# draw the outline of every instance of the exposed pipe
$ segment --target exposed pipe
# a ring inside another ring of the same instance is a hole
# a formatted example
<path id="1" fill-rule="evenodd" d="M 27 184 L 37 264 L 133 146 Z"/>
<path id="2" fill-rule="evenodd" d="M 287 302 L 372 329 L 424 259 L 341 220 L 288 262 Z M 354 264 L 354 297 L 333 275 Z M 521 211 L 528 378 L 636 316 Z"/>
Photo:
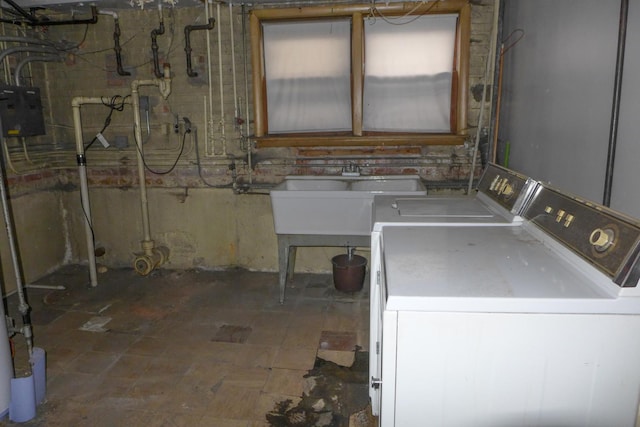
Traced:
<path id="1" fill-rule="evenodd" d="M 8 42 L 23 43 L 41 45 L 55 47 L 54 43 L 50 41 L 41 39 L 25 37 L 15 36 L 0 36 L 0 42 Z"/>
<path id="2" fill-rule="evenodd" d="M 216 19 L 210 18 L 208 20 L 208 24 L 200 25 L 188 25 L 184 27 L 185 43 L 186 60 L 187 70 L 187 75 L 190 77 L 197 77 L 198 73 L 192 70 L 192 62 L 191 53 L 192 51 L 190 41 L 190 32 L 198 30 L 210 30 L 214 28 L 215 20 Z"/>
<path id="3" fill-rule="evenodd" d="M 498 139 L 500 122 L 501 108 L 501 98 L 503 77 L 504 63 L 504 56 L 505 48 L 504 43 L 501 43 L 500 47 L 498 63 L 498 77 L 496 89 L 497 94 L 496 97 L 496 106 L 494 123 L 495 129 L 493 136 L 491 148 L 492 157 L 491 158 L 493 163 L 497 163 Z"/>
<path id="4" fill-rule="evenodd" d="M 621 98 L 622 81 L 624 65 L 628 12 L 628 0 L 621 0 L 620 7 L 619 27 L 618 38 L 613 97 L 609 140 L 606 169 L 604 194 L 603 195 L 603 205 L 609 207 L 611 202 L 611 196 L 613 184 L 614 167 L 617 142 L 617 137 Z"/>
<path id="5" fill-rule="evenodd" d="M 225 125 L 224 102 L 223 72 L 222 57 L 222 40 L 221 33 L 220 18 L 221 8 L 220 3 L 216 3 L 216 7 L 217 19 L 219 23 L 217 27 L 218 34 L 218 56 L 219 78 L 219 88 L 220 92 L 219 96 L 220 102 L 220 129 L 221 135 L 222 151 L 221 155 L 224 156 L 226 155 L 226 148 Z"/>
<path id="6" fill-rule="evenodd" d="M 119 23 L 119 18 L 116 12 L 112 11 L 104 10 L 99 10 L 98 14 L 112 16 L 114 20 L 114 31 L 113 35 L 114 41 L 114 49 L 116 57 L 117 69 L 118 75 L 125 76 L 129 76 L 132 74 L 124 70 L 122 63 L 122 57 L 121 55 L 122 49 L 120 45 L 120 41 L 121 31 Z"/>
<path id="7" fill-rule="evenodd" d="M 470 195 L 472 190 L 473 184 L 474 174 L 479 147 L 479 143 L 483 121 L 485 106 L 487 87 L 493 55 L 494 45 L 490 41 L 489 50 L 486 60 L 485 75 L 484 75 L 482 95 L 475 140 L 474 147 L 472 153 L 472 162 L 467 189 L 467 195 Z M 494 25 L 491 31 L 491 39 L 495 38 L 495 32 L 497 29 Z"/>
<path id="8" fill-rule="evenodd" d="M 36 53 L 57 54 L 58 52 L 54 49 L 50 47 L 43 47 L 21 46 L 11 47 L 0 52 L 0 62 L 2 62 L 5 57 L 16 53 L 25 52 Z"/>
<path id="9" fill-rule="evenodd" d="M 210 146 L 211 148 L 211 155 L 215 156 L 215 142 L 213 136 L 213 82 L 211 60 L 212 62 L 211 43 L 210 32 L 206 32 L 207 54 L 208 85 L 209 97 L 209 114 L 207 114 L 206 103 L 205 104 L 205 109 L 204 113 L 206 122 L 205 125 L 205 140 L 206 142 L 205 149 Z M 205 14 L 208 21 L 210 18 L 210 6 L 211 0 L 208 0 L 204 3 L 205 7 Z"/>
<path id="10" fill-rule="evenodd" d="M 3 0 L 8 4 L 20 15 L 27 19 L 29 21 L 33 23 L 37 22 L 37 18 L 32 14 L 28 12 L 12 0 Z"/>
<path id="11" fill-rule="evenodd" d="M 87 247 L 87 251 L 90 279 L 90 283 L 92 287 L 97 287 L 97 274 L 95 256 L 95 244 L 93 238 L 92 218 L 89 198 L 87 177 L 86 170 L 86 158 L 82 133 L 81 112 L 81 106 L 85 104 L 103 104 L 103 98 L 79 97 L 75 97 L 72 101 L 74 127 L 76 147 L 76 157 L 78 168 L 82 208 L 85 218 L 85 236 Z"/>
<path id="12" fill-rule="evenodd" d="M 235 54 L 234 28 L 233 21 L 233 5 L 229 2 L 229 10 L 230 32 L 231 49 L 232 69 L 232 80 L 234 103 L 234 127 L 238 126 L 237 125 L 237 120 L 239 116 L 237 97 L 236 67 Z"/>
<path id="13" fill-rule="evenodd" d="M 159 64 L 158 51 L 157 36 L 164 34 L 165 29 L 162 11 L 162 5 L 160 2 L 158 5 L 159 20 L 160 18 L 159 28 L 153 29 L 151 33 L 152 45 L 152 50 L 154 69 L 154 73 L 157 79 L 164 77 L 160 69 Z"/>
<path id="14" fill-rule="evenodd" d="M 25 338 L 29 355 L 32 356 L 33 346 L 33 340 L 30 313 L 30 308 L 27 302 L 24 292 L 24 283 L 21 272 L 16 238 L 14 234 L 14 227 L 8 199 L 8 192 L 6 187 L 7 177 L 5 166 L 4 152 L 0 150 L 1 161 L 0 168 L 0 196 L 3 212 L 4 222 L 7 234 L 9 248 L 16 281 L 16 289 L 19 300 L 19 304 L 18 308 L 22 318 L 23 327 L 19 330 Z M 0 121 L 0 144 L 6 145 L 3 134 L 2 124 Z"/>
<path id="15" fill-rule="evenodd" d="M 143 252 L 135 254 L 134 267 L 137 272 L 142 275 L 147 275 L 157 267 L 163 264 L 168 259 L 169 251 L 167 247 L 156 247 L 154 242 L 151 238 L 146 183 L 145 165 L 143 155 L 141 124 L 140 111 L 140 103 L 139 86 L 157 86 L 163 98 L 167 99 L 171 92 L 171 76 L 169 64 L 164 64 L 164 74 L 162 79 L 144 80 L 134 80 L 131 85 L 131 93 L 134 118 L 134 131 L 135 141 L 137 148 L 136 152 L 138 172 L 140 188 L 141 206 L 143 227 L 143 239 L 141 242 Z"/>
<path id="16" fill-rule="evenodd" d="M 96 24 L 98 20 L 98 15 L 96 6 L 91 6 L 91 18 L 81 19 L 72 19 L 68 20 L 54 21 L 39 19 L 36 17 L 37 21 L 31 21 L 26 24 L 33 26 L 53 26 L 68 25 L 91 24 Z"/>
<path id="17" fill-rule="evenodd" d="M 20 62 L 16 66 L 14 74 L 15 74 L 15 82 L 16 86 L 21 86 L 21 75 L 22 69 L 27 63 L 34 62 L 60 62 L 64 59 L 57 55 L 51 55 L 49 56 L 30 56 L 25 58 Z"/>
<path id="18" fill-rule="evenodd" d="M 242 38 L 243 54 L 245 97 L 245 117 L 244 121 L 245 127 L 245 132 L 244 136 L 246 140 L 247 148 L 247 152 L 248 174 L 249 184 L 252 184 L 252 175 L 253 167 L 251 142 L 249 138 L 250 131 L 249 108 L 250 110 L 249 101 L 248 67 L 247 59 L 246 28 L 246 10 L 244 2 L 242 5 Z"/>

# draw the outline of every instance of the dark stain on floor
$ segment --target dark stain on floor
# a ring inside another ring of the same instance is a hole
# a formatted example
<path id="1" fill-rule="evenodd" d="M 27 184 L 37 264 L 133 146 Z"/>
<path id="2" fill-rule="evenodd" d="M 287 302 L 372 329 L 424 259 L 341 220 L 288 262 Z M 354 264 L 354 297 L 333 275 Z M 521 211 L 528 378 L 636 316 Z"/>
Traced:
<path id="1" fill-rule="evenodd" d="M 369 412 L 368 381 L 368 352 L 360 351 L 359 346 L 355 352 L 354 363 L 349 367 L 341 366 L 333 362 L 316 357 L 314 366 L 305 376 L 314 386 L 305 394 L 295 407 L 290 399 L 277 403 L 275 408 L 265 416 L 271 427 L 348 427 L 350 417 L 364 411 Z M 367 421 L 360 421 L 357 425 L 368 426 Z"/>

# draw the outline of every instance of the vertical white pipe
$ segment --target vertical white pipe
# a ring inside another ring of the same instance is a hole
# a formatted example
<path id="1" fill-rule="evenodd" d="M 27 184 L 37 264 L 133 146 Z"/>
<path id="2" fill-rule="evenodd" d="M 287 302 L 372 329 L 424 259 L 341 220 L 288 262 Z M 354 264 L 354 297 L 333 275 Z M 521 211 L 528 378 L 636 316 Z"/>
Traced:
<path id="1" fill-rule="evenodd" d="M 248 169 L 249 184 L 252 183 L 252 151 L 251 142 L 249 138 L 250 129 L 249 106 L 249 96 L 248 73 L 247 53 L 246 42 L 246 20 L 245 6 L 243 3 L 242 8 L 242 29 L 243 47 L 244 75 L 245 97 L 245 135 L 247 147 Z"/>
<path id="2" fill-rule="evenodd" d="M 76 150 L 80 188 L 82 206 L 84 211 L 85 234 L 90 277 L 90 283 L 92 287 L 97 287 L 97 275 L 95 257 L 95 250 L 93 238 L 92 223 L 92 219 L 88 189 L 86 170 L 86 160 L 84 150 L 84 144 L 82 134 L 82 129 L 80 109 L 81 104 L 87 99 L 83 98 L 74 98 L 72 101 L 74 126 L 76 145 Z"/>
<path id="3" fill-rule="evenodd" d="M 132 96 L 132 105 L 134 117 L 134 135 L 136 147 L 136 155 L 137 159 L 139 184 L 140 188 L 141 207 L 143 231 L 143 242 L 147 242 L 151 241 L 149 216 L 146 183 L 146 176 L 143 155 L 143 151 L 141 125 L 141 119 L 139 110 L 140 104 L 138 86 L 137 81 L 134 81 L 132 85 L 131 98 Z"/>
<path id="4" fill-rule="evenodd" d="M 215 156 L 215 145 L 213 135 L 213 89 L 212 66 L 212 60 L 211 43 L 210 32 L 206 31 L 207 53 L 208 86 L 209 94 L 209 113 L 207 116 L 205 108 L 205 126 L 207 130 L 206 135 L 206 147 L 211 147 L 211 155 Z M 211 1 L 208 0 L 204 2 L 205 8 L 206 21 L 208 22 L 210 18 L 210 5 Z M 219 21 L 215 24 L 219 28 L 220 24 Z"/>
<path id="5" fill-rule="evenodd" d="M 151 239 L 149 216 L 146 182 L 145 166 L 143 156 L 140 109 L 139 90 L 139 86 L 156 86 L 164 99 L 167 99 L 171 92 L 171 77 L 169 64 L 164 64 L 164 77 L 151 80 L 134 80 L 131 84 L 131 91 L 132 105 L 134 117 L 134 133 L 136 148 L 137 165 L 140 189 L 142 219 L 143 223 L 143 236 L 142 247 L 146 255 L 150 256 L 154 256 L 154 243 Z"/>
<path id="6" fill-rule="evenodd" d="M 472 162 L 468 184 L 467 195 L 471 194 L 476 163 L 476 158 L 478 153 L 480 136 L 483 123 L 483 118 L 484 114 L 487 88 L 487 85 L 492 62 L 494 58 L 494 43 L 490 42 L 486 60 L 485 75 L 484 74 L 483 87 L 479 114 L 474 147 L 472 153 Z M 491 41 L 496 37 L 497 26 L 491 29 Z"/>
<path id="7" fill-rule="evenodd" d="M 222 59 L 222 41 L 221 37 L 220 12 L 221 10 L 219 2 L 216 5 L 217 20 L 218 24 L 217 28 L 218 42 L 218 62 L 219 70 L 220 110 L 220 126 L 222 149 L 222 155 L 225 156 L 226 154 L 225 123 L 224 104 L 223 72 Z"/>
<path id="8" fill-rule="evenodd" d="M 235 127 L 236 120 L 238 117 L 238 111 L 237 92 L 236 71 L 235 48 L 234 36 L 233 13 L 233 5 L 229 2 L 229 15 L 230 25 L 231 47 L 232 71 L 233 90 L 234 102 L 234 129 Z"/>

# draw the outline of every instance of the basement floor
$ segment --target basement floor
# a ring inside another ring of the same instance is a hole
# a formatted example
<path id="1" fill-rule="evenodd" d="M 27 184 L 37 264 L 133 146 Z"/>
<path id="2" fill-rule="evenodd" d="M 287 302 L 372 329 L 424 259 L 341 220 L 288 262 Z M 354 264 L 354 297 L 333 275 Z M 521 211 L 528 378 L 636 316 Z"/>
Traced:
<path id="1" fill-rule="evenodd" d="M 27 293 L 32 312 L 34 344 L 47 352 L 47 386 L 45 402 L 38 407 L 36 418 L 20 425 L 35 426 L 212 426 L 216 427 L 345 426 L 376 426 L 368 405 L 367 382 L 369 307 L 367 285 L 361 292 L 346 294 L 334 290 L 331 275 L 297 274 L 287 287 L 285 304 L 278 304 L 278 274 L 238 270 L 217 272 L 160 270 L 142 278 L 131 269 L 111 270 L 99 275 L 99 287 L 89 288 L 86 266 L 68 266 L 39 281 L 35 285 L 64 286 L 62 290 L 27 288 Z M 14 336 L 16 375 L 21 375 L 26 364 L 27 350 L 22 336 Z M 8 311 L 20 325 L 17 296 L 7 298 Z M 4 418 L 4 425 L 18 425 Z"/>

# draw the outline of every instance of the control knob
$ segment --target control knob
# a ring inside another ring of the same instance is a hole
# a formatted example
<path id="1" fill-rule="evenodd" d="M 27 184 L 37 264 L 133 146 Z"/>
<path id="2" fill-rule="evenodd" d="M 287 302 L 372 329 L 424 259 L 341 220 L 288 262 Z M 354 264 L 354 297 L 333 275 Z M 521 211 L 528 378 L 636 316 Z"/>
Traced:
<path id="1" fill-rule="evenodd" d="M 608 228 L 604 229 L 598 228 L 592 231 L 590 236 L 589 241 L 596 251 L 602 252 L 608 249 L 614 242 L 615 232 L 611 229 Z"/>

